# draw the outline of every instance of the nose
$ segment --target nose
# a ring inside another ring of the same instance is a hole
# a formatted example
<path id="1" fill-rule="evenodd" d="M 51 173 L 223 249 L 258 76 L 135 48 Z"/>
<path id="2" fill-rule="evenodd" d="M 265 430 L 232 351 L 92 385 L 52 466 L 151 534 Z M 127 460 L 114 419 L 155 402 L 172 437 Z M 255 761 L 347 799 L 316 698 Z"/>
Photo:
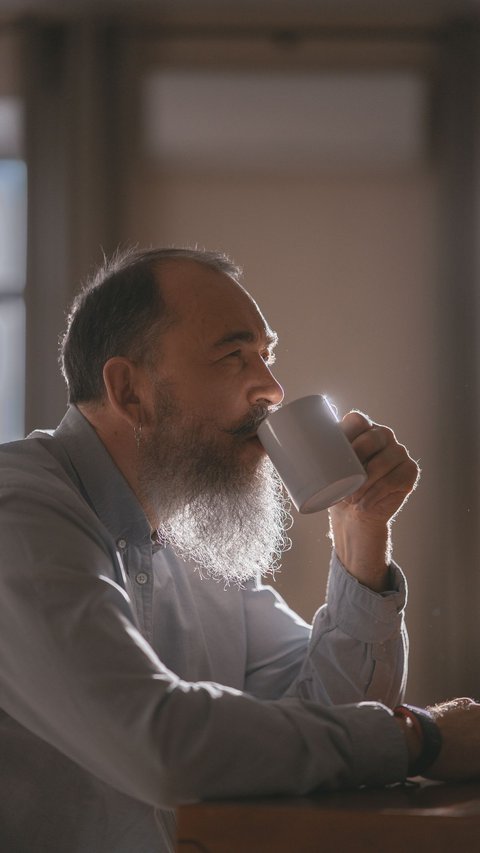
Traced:
<path id="1" fill-rule="evenodd" d="M 270 405 L 279 405 L 282 401 L 284 397 L 284 390 L 274 376 L 266 362 L 260 357 L 260 362 L 249 392 L 249 403 L 253 405 L 265 401 Z"/>

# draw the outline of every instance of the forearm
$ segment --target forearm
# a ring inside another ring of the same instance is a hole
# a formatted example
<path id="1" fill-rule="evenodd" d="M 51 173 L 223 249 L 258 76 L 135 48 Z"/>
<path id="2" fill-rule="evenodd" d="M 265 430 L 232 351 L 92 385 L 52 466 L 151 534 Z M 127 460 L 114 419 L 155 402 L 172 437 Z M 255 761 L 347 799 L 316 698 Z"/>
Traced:
<path id="1" fill-rule="evenodd" d="M 107 579 L 108 563 L 97 552 L 95 562 L 101 566 L 101 576 L 91 575 L 60 563 L 54 570 L 51 564 L 46 579 L 39 575 L 33 587 L 20 565 L 10 567 L 2 591 L 0 677 L 4 690 L 4 710 L 20 725 L 111 786 L 128 795 L 155 805 L 174 805 L 189 799 L 268 794 L 300 794 L 320 786 L 326 788 L 353 787 L 363 784 L 385 784 L 405 777 L 406 757 L 402 738 L 385 708 L 347 706 L 339 709 L 290 699 L 263 703 L 235 690 L 210 683 L 186 683 L 164 668 L 122 610 L 124 599 L 120 589 Z"/>
<path id="2" fill-rule="evenodd" d="M 391 524 L 382 520 L 368 520 L 353 516 L 349 516 L 339 508 L 333 508 L 330 512 L 330 535 L 333 546 L 341 562 L 348 572 L 362 584 L 377 592 L 382 592 L 389 589 L 390 584 L 391 538 Z"/>

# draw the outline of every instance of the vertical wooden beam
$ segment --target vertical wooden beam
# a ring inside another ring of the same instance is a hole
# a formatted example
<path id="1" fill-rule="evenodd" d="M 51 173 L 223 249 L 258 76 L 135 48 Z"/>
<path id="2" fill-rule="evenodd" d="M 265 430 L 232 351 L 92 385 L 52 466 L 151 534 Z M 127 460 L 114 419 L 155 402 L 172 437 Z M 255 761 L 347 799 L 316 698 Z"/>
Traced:
<path id="1" fill-rule="evenodd" d="M 125 78 L 122 61 L 122 30 L 87 21 L 83 23 L 51 25 L 35 24 L 25 32 L 26 130 L 29 183 L 29 225 L 27 287 L 27 393 L 26 420 L 28 429 L 55 425 L 64 412 L 66 400 L 65 388 L 57 366 L 58 337 L 65 324 L 65 314 L 74 292 L 104 251 L 109 254 L 121 240 L 122 207 L 124 196 L 122 183 L 126 172 L 123 155 L 125 127 L 120 127 L 123 82 Z"/>
<path id="2" fill-rule="evenodd" d="M 440 183 L 439 188 L 440 244 L 438 305 L 440 338 L 438 344 L 438 413 L 440 487 L 443 493 L 445 510 L 434 534 L 444 541 L 444 565 L 439 568 L 439 583 L 443 585 L 442 637 L 439 646 L 439 659 L 434 663 L 444 669 L 443 678 L 451 694 L 479 694 L 480 650 L 480 634 L 478 612 L 480 589 L 480 504 L 479 500 L 480 466 L 479 298 L 480 268 L 480 25 L 475 20 L 453 24 L 446 33 L 441 54 L 441 72 L 438 90 L 436 142 Z"/>
<path id="3" fill-rule="evenodd" d="M 28 174 L 28 234 L 26 308 L 27 313 L 26 392 L 26 431 L 36 426 L 44 428 L 54 425 L 64 407 L 65 393 L 57 363 L 57 340 L 63 321 L 64 300 L 70 273 L 69 258 L 70 237 L 68 199 L 66 188 L 68 184 L 69 152 L 68 126 L 64 106 L 66 99 L 66 70 L 67 64 L 65 30 L 62 26 L 34 27 L 25 34 L 26 155 Z"/>

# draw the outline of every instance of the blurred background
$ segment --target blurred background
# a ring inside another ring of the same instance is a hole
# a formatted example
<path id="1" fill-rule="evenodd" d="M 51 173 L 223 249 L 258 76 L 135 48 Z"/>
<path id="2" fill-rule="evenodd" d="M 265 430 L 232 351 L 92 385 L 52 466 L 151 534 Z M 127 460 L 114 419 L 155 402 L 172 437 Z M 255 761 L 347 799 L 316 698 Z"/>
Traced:
<path id="1" fill-rule="evenodd" d="M 408 574 L 410 593 L 408 616 L 412 655 L 408 699 L 419 704 L 465 694 L 480 697 L 479 548 L 478 276 L 480 245 L 480 3 L 457 0 L 174 0 L 100 0 L 0 0 L 0 440 L 11 440 L 36 427 L 53 428 L 65 412 L 66 392 L 57 367 L 57 347 L 69 304 L 80 283 L 103 257 L 120 245 L 192 245 L 223 250 L 244 268 L 245 282 L 281 338 L 276 372 L 290 400 L 305 393 L 327 393 L 341 412 L 358 407 L 392 428 L 423 467 L 421 485 L 395 524 L 395 557 Z M 309 619 L 324 597 L 329 550 L 326 513 L 296 519 L 291 550 L 275 583 L 294 608 Z"/>

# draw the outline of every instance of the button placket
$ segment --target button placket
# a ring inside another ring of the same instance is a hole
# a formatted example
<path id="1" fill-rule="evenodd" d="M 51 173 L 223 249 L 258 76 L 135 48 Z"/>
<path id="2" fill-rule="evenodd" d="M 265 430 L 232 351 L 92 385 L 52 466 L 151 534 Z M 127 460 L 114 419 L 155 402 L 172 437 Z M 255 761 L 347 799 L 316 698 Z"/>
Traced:
<path id="1" fill-rule="evenodd" d="M 142 628 L 142 632 L 148 641 L 151 642 L 152 632 L 152 627 L 153 587 L 152 558 L 151 543 L 146 543 L 135 549 L 132 554 L 131 569 L 131 574 L 137 610 Z"/>

